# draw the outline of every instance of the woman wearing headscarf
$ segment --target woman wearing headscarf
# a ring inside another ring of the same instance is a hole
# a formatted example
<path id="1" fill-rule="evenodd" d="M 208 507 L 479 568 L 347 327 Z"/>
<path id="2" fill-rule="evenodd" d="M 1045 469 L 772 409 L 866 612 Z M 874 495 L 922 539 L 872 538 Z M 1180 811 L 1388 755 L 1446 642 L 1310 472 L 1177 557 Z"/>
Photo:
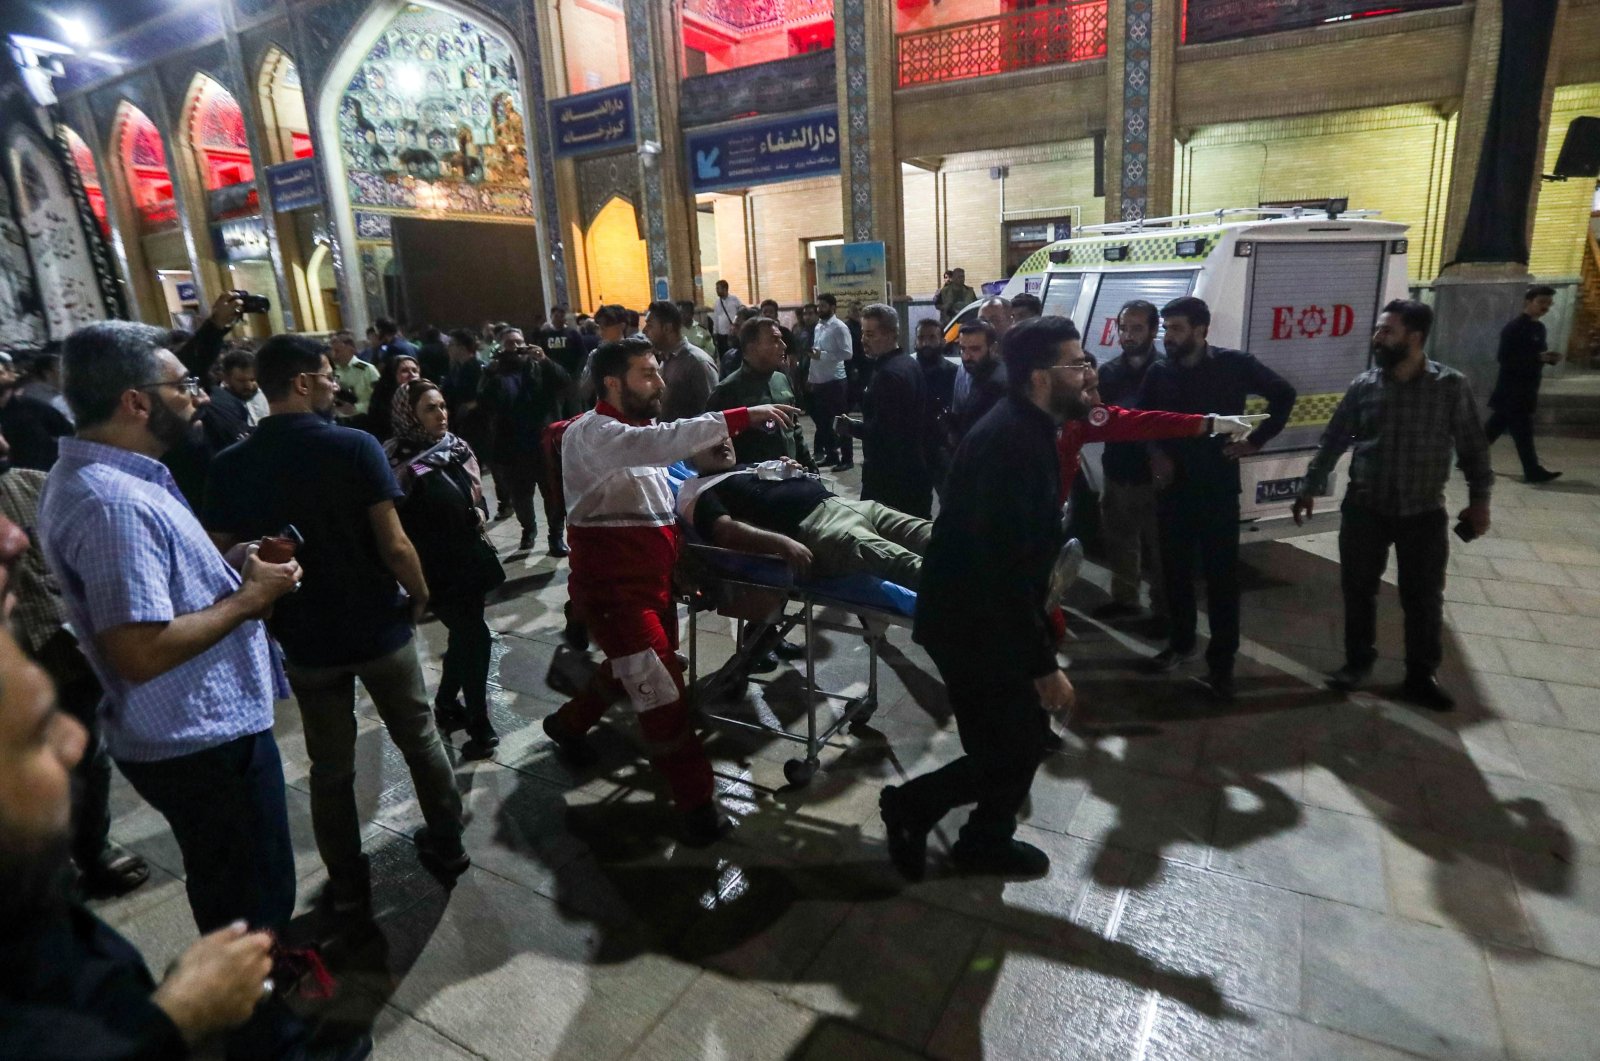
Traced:
<path id="1" fill-rule="evenodd" d="M 381 442 L 388 442 L 394 435 L 392 420 L 392 406 L 396 394 L 400 389 L 421 378 L 421 372 L 417 358 L 403 354 L 392 357 L 383 367 L 379 379 L 373 386 L 365 428 Z"/>
<path id="2" fill-rule="evenodd" d="M 449 418 L 444 397 L 438 385 L 420 378 L 398 387 L 388 407 L 394 434 L 384 447 L 404 496 L 397 508 L 402 525 L 417 551 L 428 583 L 432 610 L 448 632 L 448 643 L 435 700 L 435 715 L 441 734 L 465 728 L 469 739 L 462 749 L 464 758 L 490 758 L 499 740 L 487 716 L 487 685 L 492 637 L 484 618 L 485 594 L 505 580 L 506 575 L 487 536 L 479 467 L 470 445 L 448 430 Z"/>

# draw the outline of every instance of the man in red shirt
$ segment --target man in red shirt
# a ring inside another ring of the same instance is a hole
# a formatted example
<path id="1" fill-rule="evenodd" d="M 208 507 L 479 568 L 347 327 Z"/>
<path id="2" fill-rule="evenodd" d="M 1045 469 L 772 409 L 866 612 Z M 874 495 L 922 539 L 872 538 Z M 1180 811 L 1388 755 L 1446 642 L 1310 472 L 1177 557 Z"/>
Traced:
<path id="1" fill-rule="evenodd" d="M 595 682 L 543 722 L 545 731 L 567 758 L 583 765 L 596 758 L 585 737 L 613 701 L 625 695 L 638 717 L 640 730 L 683 818 L 684 841 L 693 844 L 711 843 L 726 829 L 713 798 L 712 770 L 685 703 L 682 668 L 677 659 L 678 627 L 670 580 L 681 542 L 667 467 L 742 431 L 788 429 L 802 411 L 786 404 L 733 409 L 657 424 L 665 388 L 651 343 L 639 337 L 602 344 L 590 369 L 599 401 L 594 410 L 570 422 L 561 438 L 561 464 L 571 552 L 568 595 L 607 659 Z"/>

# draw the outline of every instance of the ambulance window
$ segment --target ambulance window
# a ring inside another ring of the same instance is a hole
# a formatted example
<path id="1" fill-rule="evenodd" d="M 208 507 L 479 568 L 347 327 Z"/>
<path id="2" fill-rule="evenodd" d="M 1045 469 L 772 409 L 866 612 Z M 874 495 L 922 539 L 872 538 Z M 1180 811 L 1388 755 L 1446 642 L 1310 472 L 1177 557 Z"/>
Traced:
<path id="1" fill-rule="evenodd" d="M 1042 299 L 1043 307 L 1042 315 L 1055 315 L 1072 317 L 1083 285 L 1083 273 L 1059 273 L 1047 275 Z"/>
<path id="2" fill-rule="evenodd" d="M 1087 326 L 1082 328 L 1084 350 L 1103 362 L 1121 352 L 1115 320 L 1122 306 L 1135 299 L 1144 299 L 1159 308 L 1174 299 L 1192 292 L 1198 274 L 1194 270 L 1108 273 L 1102 275 Z"/>

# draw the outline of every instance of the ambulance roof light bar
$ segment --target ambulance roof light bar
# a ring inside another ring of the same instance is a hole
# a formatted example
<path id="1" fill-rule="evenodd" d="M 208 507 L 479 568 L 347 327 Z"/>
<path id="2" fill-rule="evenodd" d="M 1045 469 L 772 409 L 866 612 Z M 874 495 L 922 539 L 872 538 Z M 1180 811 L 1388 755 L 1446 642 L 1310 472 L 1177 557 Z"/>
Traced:
<path id="1" fill-rule="evenodd" d="M 1095 233 L 1115 234 L 1135 233 L 1148 228 L 1170 228 L 1193 227 L 1196 222 L 1223 222 L 1231 218 L 1243 216 L 1254 216 L 1274 218 L 1301 218 L 1322 219 L 1375 217 L 1382 213 L 1377 210 L 1333 210 L 1296 206 L 1292 207 L 1262 207 L 1226 208 L 1210 211 L 1110 223 L 1083 227 L 1078 230 L 1082 234 Z"/>

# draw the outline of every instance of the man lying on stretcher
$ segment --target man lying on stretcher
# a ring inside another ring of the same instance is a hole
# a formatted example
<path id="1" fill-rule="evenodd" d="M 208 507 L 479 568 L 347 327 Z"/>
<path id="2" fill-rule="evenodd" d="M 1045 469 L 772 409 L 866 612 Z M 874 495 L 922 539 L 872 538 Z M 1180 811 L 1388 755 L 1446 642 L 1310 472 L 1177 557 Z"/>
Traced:
<path id="1" fill-rule="evenodd" d="M 836 495 L 795 461 L 786 459 L 737 466 L 732 440 L 725 439 L 691 458 L 699 477 L 685 481 L 678 494 L 677 511 L 706 542 L 728 549 L 783 558 L 797 578 L 824 578 L 864 572 L 915 591 L 920 581 L 922 557 L 929 543 L 932 523 L 874 502 L 851 501 Z"/>

